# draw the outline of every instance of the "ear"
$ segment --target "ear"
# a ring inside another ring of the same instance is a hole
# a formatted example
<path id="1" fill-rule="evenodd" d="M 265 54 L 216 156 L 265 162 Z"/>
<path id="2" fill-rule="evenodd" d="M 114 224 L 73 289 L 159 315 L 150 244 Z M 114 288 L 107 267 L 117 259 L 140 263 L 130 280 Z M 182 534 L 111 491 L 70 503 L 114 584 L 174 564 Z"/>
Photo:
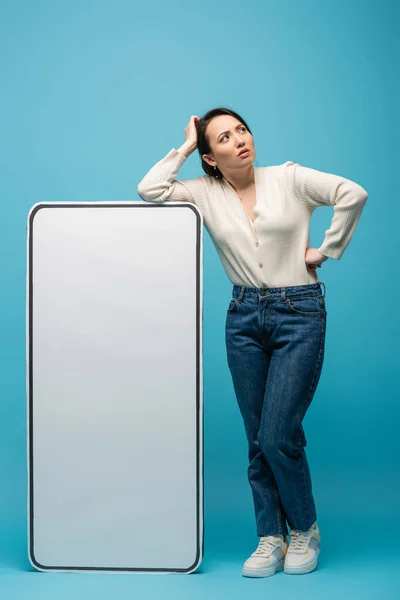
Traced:
<path id="1" fill-rule="evenodd" d="M 205 162 L 212 167 L 214 167 L 216 164 L 216 162 L 210 155 L 204 154 L 203 153 L 202 157 Z"/>

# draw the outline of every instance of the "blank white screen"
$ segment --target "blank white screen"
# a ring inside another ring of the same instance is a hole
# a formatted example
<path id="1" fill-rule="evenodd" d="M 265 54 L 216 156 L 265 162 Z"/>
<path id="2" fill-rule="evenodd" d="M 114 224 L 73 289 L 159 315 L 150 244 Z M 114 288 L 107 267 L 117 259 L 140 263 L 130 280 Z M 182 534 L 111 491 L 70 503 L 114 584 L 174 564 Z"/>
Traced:
<path id="1" fill-rule="evenodd" d="M 179 205 L 159 206 L 136 203 L 129 205 L 42 205 L 31 218 L 30 243 L 30 324 L 32 332 L 30 359 L 30 438 L 31 558 L 43 568 L 139 569 L 170 570 L 188 569 L 199 559 L 201 507 L 201 395 L 201 254 L 200 213 L 192 207 Z"/>

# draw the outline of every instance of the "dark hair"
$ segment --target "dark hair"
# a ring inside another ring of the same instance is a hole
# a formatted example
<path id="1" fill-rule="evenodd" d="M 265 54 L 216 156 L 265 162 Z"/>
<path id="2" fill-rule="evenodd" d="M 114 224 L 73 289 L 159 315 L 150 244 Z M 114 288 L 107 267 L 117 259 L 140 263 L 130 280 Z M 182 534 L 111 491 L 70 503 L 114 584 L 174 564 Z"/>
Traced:
<path id="1" fill-rule="evenodd" d="M 203 160 L 202 155 L 210 153 L 211 150 L 209 142 L 206 136 L 206 130 L 209 123 L 214 117 L 222 115 L 228 115 L 232 116 L 241 122 L 251 134 L 251 131 L 247 124 L 241 116 L 232 110 L 224 107 L 218 107 L 220 108 L 215 108 L 209 111 L 200 119 L 196 123 L 197 137 L 198 139 L 197 146 L 200 156 L 203 170 L 210 176 L 212 176 L 218 179 L 222 179 L 223 176 L 218 167 L 216 169 Z"/>

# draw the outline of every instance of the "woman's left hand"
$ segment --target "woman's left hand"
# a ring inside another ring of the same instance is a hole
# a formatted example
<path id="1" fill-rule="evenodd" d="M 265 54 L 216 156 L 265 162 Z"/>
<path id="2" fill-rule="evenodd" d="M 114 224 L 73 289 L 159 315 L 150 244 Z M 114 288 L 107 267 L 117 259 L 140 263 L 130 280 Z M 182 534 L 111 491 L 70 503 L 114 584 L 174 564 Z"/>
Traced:
<path id="1" fill-rule="evenodd" d="M 307 248 L 305 255 L 305 261 L 308 268 L 313 269 L 320 268 L 323 262 L 325 262 L 329 258 L 320 253 L 316 248 Z"/>

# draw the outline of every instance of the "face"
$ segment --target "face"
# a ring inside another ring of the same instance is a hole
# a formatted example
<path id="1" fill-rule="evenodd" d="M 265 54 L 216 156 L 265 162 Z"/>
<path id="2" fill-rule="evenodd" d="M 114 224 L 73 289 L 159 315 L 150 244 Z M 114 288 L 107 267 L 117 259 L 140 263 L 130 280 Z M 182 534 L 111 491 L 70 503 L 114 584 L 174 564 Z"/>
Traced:
<path id="1" fill-rule="evenodd" d="M 212 166 L 216 165 L 222 172 L 226 171 L 228 172 L 233 170 L 251 165 L 254 160 L 256 155 L 253 138 L 251 134 L 243 124 L 234 117 L 230 115 L 220 115 L 212 119 L 208 125 L 206 130 L 206 134 L 209 141 L 211 152 L 203 155 L 203 159 Z M 240 155 L 238 154 L 247 148 L 247 152 Z"/>

